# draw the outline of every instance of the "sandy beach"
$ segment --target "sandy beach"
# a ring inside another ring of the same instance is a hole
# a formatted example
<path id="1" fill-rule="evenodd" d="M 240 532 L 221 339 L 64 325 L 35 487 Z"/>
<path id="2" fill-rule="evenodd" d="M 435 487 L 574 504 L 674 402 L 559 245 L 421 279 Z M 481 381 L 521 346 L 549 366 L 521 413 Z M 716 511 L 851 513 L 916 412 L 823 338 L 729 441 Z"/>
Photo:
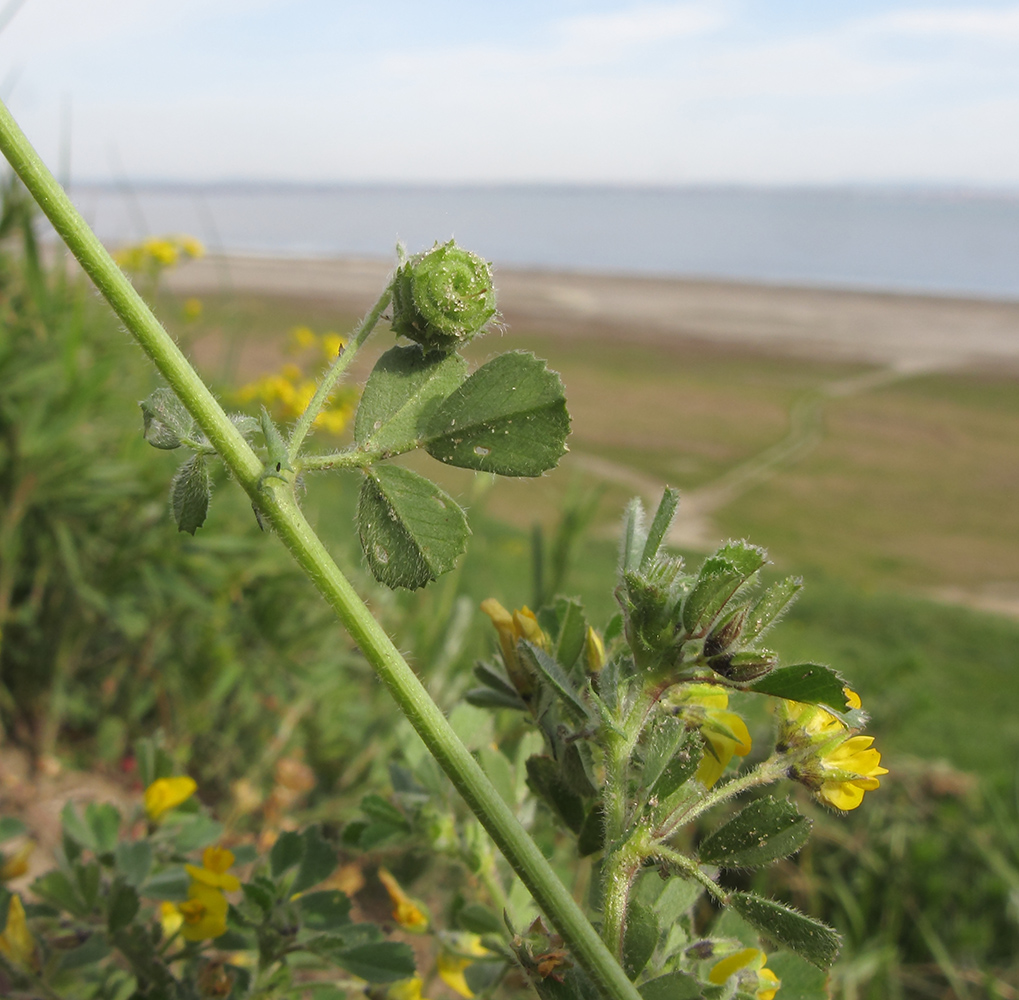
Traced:
<path id="1" fill-rule="evenodd" d="M 645 342 L 669 339 L 697 339 L 777 353 L 860 361 L 910 371 L 976 366 L 1019 370 L 1019 303 L 917 295 L 783 287 L 687 279 L 499 269 L 495 272 L 500 308 L 509 327 L 539 328 L 561 335 L 623 336 Z M 166 286 L 177 293 L 201 295 L 221 291 L 315 298 L 359 311 L 369 308 L 391 269 L 390 262 L 372 259 L 282 259 L 249 256 L 209 257 L 190 263 L 167 276 Z"/>

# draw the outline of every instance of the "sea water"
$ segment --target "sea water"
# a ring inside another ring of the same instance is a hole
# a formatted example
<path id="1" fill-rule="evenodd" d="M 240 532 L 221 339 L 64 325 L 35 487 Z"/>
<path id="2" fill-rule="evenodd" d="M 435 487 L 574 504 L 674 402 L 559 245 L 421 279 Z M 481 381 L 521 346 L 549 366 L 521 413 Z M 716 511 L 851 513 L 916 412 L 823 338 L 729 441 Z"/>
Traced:
<path id="1" fill-rule="evenodd" d="M 912 189 L 682 187 L 658 188 L 543 186 L 424 187 L 359 185 L 120 185 L 73 186 L 72 197 L 105 242 L 118 245 L 147 235 L 182 232 L 198 236 L 214 251 L 285 256 L 392 256 L 397 240 L 413 252 L 452 237 L 501 266 L 704 278 L 1019 299 L 1019 194 Z"/>

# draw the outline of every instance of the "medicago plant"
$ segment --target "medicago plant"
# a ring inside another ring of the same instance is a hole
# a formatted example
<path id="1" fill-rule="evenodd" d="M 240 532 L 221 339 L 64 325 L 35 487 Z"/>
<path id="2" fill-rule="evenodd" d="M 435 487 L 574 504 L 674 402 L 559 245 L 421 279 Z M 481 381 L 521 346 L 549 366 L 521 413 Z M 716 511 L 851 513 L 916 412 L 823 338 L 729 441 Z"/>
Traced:
<path id="1" fill-rule="evenodd" d="M 837 935 L 819 922 L 754 894 L 721 888 L 719 868 L 751 868 L 797 851 L 806 838 L 808 822 L 785 800 L 754 795 L 759 788 L 789 776 L 837 808 L 852 808 L 883 771 L 868 738 L 856 734 L 864 720 L 857 698 L 834 671 L 814 664 L 784 667 L 758 641 L 794 597 L 798 585 L 788 580 L 754 596 L 765 553 L 745 543 L 729 543 L 692 575 L 661 547 L 678 498 L 669 490 L 648 527 L 637 503 L 628 512 L 617 590 L 622 613 L 599 634 L 587 625 L 579 603 L 561 600 L 538 612 L 508 612 L 494 599 L 484 605 L 500 637 L 501 664 L 481 665 L 475 703 L 522 711 L 537 731 L 517 744 L 512 768 L 498 749 L 471 755 L 331 557 L 300 510 L 298 485 L 308 473 L 342 469 L 361 475 L 357 528 L 366 562 L 377 579 L 390 587 L 419 588 L 453 567 L 470 536 L 465 514 L 449 493 L 391 459 L 418 449 L 446 464 L 508 476 L 537 476 L 557 465 L 570 424 L 560 378 L 532 354 L 511 350 L 471 371 L 458 350 L 498 318 L 488 263 L 450 242 L 401 260 L 380 298 L 337 353 L 292 428 L 280 428 L 269 413 L 228 416 L 73 207 L 1 104 L 0 148 L 68 246 L 169 384 L 142 404 L 146 437 L 153 446 L 186 454 L 171 483 L 171 507 L 180 530 L 193 532 L 204 523 L 210 500 L 209 462 L 221 461 L 250 498 L 257 517 L 286 546 L 358 644 L 431 755 L 393 773 L 394 803 L 377 797 L 364 804 L 367 818 L 343 829 L 346 847 L 367 849 L 382 829 L 409 837 L 422 828 L 435 848 L 460 855 L 478 875 L 489 905 L 462 906 L 451 917 L 466 937 L 445 971 L 467 993 L 493 989 L 505 970 L 516 967 L 545 998 L 773 997 L 786 967 L 805 983 L 803 969 L 774 955 L 769 966 L 755 932 L 824 970 L 837 956 Z M 383 353 L 366 382 L 355 413 L 353 446 L 337 451 L 308 450 L 313 428 L 386 311 L 400 343 Z M 204 860 L 176 914 L 195 923 L 192 945 L 208 949 L 244 916 L 240 900 L 225 900 L 241 880 L 222 870 L 226 855 L 214 853 Z M 518 817 L 534 820 L 537 797 L 576 839 L 578 854 L 596 859 L 587 913 L 572 897 Z M 729 693 L 769 699 L 780 713 L 775 751 L 746 773 L 724 779 L 728 764 L 751 750 L 747 726 L 728 706 Z M 32 976 L 49 968 L 31 948 L 24 906 L 11 896 L 0 957 L 16 952 Z M 513 922 L 506 890 L 493 870 L 494 843 L 548 921 Z M 65 851 L 66 873 L 91 894 L 106 922 L 90 932 L 105 946 L 122 917 L 90 874 L 79 874 L 75 851 Z M 441 821 L 445 787 L 434 780 L 436 762 L 478 820 L 468 837 Z M 373 970 L 377 983 L 394 982 L 392 1000 L 420 997 L 420 984 L 404 967 Z M 431 924 L 394 880 L 389 885 L 397 924 Z M 699 901 L 703 893 L 735 917 L 711 931 Z M 291 906 L 293 884 L 278 884 L 266 913 Z M 745 792 L 752 796 L 741 812 L 718 821 L 714 812 Z M 707 814 L 718 827 L 695 846 L 689 833 Z M 100 845 L 81 864 L 109 864 Z M 485 965 L 484 982 L 470 983 L 470 967 Z M 127 925 L 149 918 L 131 903 Z M 276 962 L 302 947 L 294 935 Z M 142 973 L 136 995 L 154 996 Z M 260 893 L 248 889 L 245 901 L 262 907 Z M 332 916 L 342 928 L 346 913 L 338 902 Z M 272 877 L 285 870 L 269 858 Z"/>

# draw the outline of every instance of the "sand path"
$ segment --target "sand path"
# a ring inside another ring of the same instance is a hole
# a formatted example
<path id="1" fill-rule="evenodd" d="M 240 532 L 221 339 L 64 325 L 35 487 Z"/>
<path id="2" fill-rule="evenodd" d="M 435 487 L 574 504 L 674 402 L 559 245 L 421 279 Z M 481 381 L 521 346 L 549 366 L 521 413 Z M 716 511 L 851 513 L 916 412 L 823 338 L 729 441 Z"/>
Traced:
<path id="1" fill-rule="evenodd" d="M 681 279 L 525 271 L 499 268 L 496 275 L 500 306 L 509 326 L 539 327 L 559 335 L 598 334 L 651 342 L 674 338 L 700 339 L 798 355 L 853 360 L 891 367 L 977 365 L 1010 366 L 1019 371 L 1019 303 L 876 293 L 778 287 Z M 254 257 L 206 257 L 167 275 L 168 289 L 198 295 L 224 290 L 305 297 L 335 301 L 357 312 L 369 308 L 383 286 L 392 262 L 365 259 L 303 260 Z"/>

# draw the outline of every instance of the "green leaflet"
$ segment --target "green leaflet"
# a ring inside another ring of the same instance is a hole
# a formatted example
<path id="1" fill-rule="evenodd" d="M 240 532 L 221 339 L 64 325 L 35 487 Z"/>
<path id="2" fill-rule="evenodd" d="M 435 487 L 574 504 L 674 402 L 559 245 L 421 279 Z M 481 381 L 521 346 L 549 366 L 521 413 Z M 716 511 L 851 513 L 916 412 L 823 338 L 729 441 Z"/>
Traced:
<path id="1" fill-rule="evenodd" d="M 791 802 L 767 797 L 752 802 L 701 843 L 699 853 L 702 862 L 732 868 L 760 866 L 795 853 L 808 840 L 811 822 L 799 813 Z"/>
<path id="2" fill-rule="evenodd" d="M 211 495 L 211 481 L 206 462 L 201 454 L 195 454 L 178 468 L 171 482 L 170 493 L 172 515 L 179 531 L 194 534 L 197 529 L 202 526 L 207 516 Z"/>
<path id="3" fill-rule="evenodd" d="M 467 363 L 456 353 L 445 355 L 425 354 L 420 346 L 398 347 L 390 349 L 379 358 L 365 386 L 355 420 L 355 440 L 359 448 L 372 453 L 401 453 L 417 447 L 435 410 L 466 379 Z"/>
<path id="4" fill-rule="evenodd" d="M 735 892 L 728 897 L 728 905 L 761 933 L 785 946 L 819 968 L 827 970 L 834 962 L 840 948 L 840 937 L 836 932 L 824 924 L 780 903 L 757 896 L 751 893 Z"/>
<path id="5" fill-rule="evenodd" d="M 846 683 L 839 673 L 829 667 L 816 664 L 800 664 L 774 670 L 750 686 L 750 690 L 803 703 L 822 704 L 839 714 L 847 712 L 847 704 L 844 688 Z"/>
<path id="6" fill-rule="evenodd" d="M 452 568 L 465 549 L 470 531 L 463 511 L 450 496 L 433 483 L 418 474 L 399 466 L 379 465 L 366 471 L 357 510 L 360 540 L 370 569 L 377 580 L 391 587 L 419 588 Z"/>
<path id="7" fill-rule="evenodd" d="M 170 389 L 164 387 L 156 390 L 145 400 L 139 403 L 144 418 L 144 437 L 153 447 L 163 450 L 174 450 L 182 445 L 181 437 L 193 437 L 195 428 L 194 420 Z"/>
<path id="8" fill-rule="evenodd" d="M 571 427 L 562 384 L 558 374 L 548 369 L 545 362 L 528 352 L 517 351 L 498 356 L 479 368 L 436 409 L 428 423 L 425 446 L 432 457 L 450 465 L 509 476 L 535 477 L 554 467 L 566 450 L 565 441 Z"/>

